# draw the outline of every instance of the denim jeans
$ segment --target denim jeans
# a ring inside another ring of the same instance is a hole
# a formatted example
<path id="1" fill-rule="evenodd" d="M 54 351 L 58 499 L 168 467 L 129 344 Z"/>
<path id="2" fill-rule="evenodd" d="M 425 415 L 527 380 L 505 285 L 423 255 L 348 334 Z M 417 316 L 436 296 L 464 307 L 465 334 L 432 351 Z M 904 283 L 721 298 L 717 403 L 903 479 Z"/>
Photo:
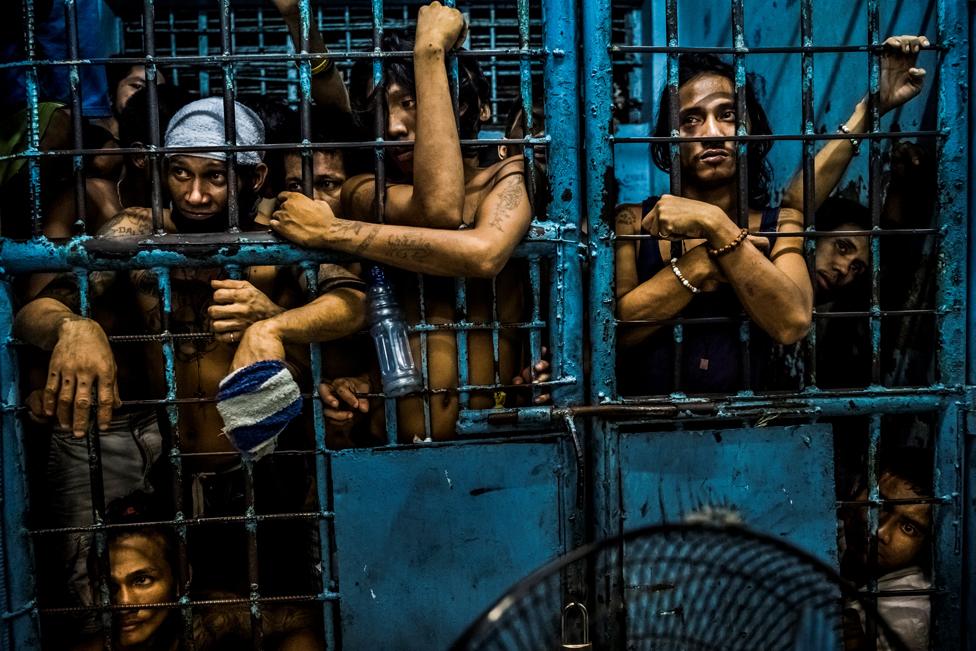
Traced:
<path id="1" fill-rule="evenodd" d="M 140 411 L 128 414 L 117 414 L 107 431 L 98 433 L 101 455 L 103 491 L 105 504 L 139 490 L 148 492 L 152 490 L 148 478 L 151 467 L 161 454 L 162 440 L 155 412 Z M 93 523 L 91 484 L 88 458 L 88 443 L 86 437 L 76 438 L 70 432 L 56 427 L 52 434 L 47 462 L 46 474 L 48 486 L 47 516 L 52 527 L 82 527 Z M 61 565 L 66 571 L 69 605 L 92 605 L 92 594 L 87 575 L 87 559 L 92 538 L 89 532 L 65 534 L 59 549 Z"/>

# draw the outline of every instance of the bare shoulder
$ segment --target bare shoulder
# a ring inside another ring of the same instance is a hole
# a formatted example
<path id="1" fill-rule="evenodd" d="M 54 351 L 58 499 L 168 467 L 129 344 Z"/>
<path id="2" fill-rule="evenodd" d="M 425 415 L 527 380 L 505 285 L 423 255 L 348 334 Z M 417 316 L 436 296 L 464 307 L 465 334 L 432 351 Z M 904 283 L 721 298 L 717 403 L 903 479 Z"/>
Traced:
<path id="1" fill-rule="evenodd" d="M 148 208 L 139 208 L 131 207 L 124 209 L 104 224 L 98 233 L 98 237 L 105 238 L 117 238 L 152 234 L 152 210 Z"/>
<path id="2" fill-rule="evenodd" d="M 373 213 L 376 179 L 372 173 L 364 173 L 349 178 L 342 185 L 340 196 L 341 213 L 338 217 L 349 219 L 374 221 Z"/>
<path id="3" fill-rule="evenodd" d="M 483 169 L 477 176 L 481 178 L 482 174 L 486 179 L 491 181 L 493 185 L 497 185 L 505 181 L 512 184 L 515 180 L 524 183 L 525 169 L 525 158 L 521 155 L 517 155 L 506 158 Z"/>
<path id="4" fill-rule="evenodd" d="M 620 204 L 615 209 L 615 232 L 618 234 L 635 234 L 639 231 L 642 218 L 641 211 L 641 206 L 636 204 Z"/>

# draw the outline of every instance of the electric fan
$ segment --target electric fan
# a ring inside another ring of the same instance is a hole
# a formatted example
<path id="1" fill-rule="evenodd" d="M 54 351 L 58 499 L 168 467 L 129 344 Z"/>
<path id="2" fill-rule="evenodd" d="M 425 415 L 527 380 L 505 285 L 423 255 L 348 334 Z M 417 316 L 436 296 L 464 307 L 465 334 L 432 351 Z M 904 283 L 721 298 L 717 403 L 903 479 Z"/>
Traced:
<path id="1" fill-rule="evenodd" d="M 855 626 L 864 648 L 873 648 L 871 640 L 878 639 L 878 648 L 905 649 L 901 641 L 877 614 L 876 608 L 823 562 L 780 540 L 739 527 L 702 523 L 653 525 L 580 548 L 559 558 L 520 581 L 467 629 L 452 649 L 551 651 L 558 649 L 642 649 L 658 651 L 697 650 L 761 650 L 818 651 L 843 648 L 843 639 Z M 582 597 L 565 597 L 566 576 L 589 576 L 592 583 L 618 595 L 613 608 L 604 603 L 586 603 Z"/>

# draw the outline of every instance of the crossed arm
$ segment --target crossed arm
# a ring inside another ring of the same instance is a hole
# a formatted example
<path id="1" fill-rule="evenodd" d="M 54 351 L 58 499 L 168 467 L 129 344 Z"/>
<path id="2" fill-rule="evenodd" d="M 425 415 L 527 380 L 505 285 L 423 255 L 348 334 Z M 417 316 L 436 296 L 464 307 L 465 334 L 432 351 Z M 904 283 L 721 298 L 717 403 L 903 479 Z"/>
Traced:
<path id="1" fill-rule="evenodd" d="M 754 238 L 748 239 L 731 252 L 715 260 L 708 256 L 704 244 L 692 247 L 677 260 L 678 268 L 691 284 L 705 291 L 714 291 L 722 281 L 731 284 L 748 315 L 777 342 L 785 344 L 794 343 L 806 335 L 812 319 L 813 290 L 802 254 L 802 239 L 780 235 L 768 260 L 756 245 L 762 242 Z M 722 248 L 738 235 L 738 227 L 718 207 L 690 199 L 665 195 L 648 215 L 641 217 L 639 206 L 623 206 L 617 214 L 616 231 L 618 235 L 640 234 L 642 220 L 648 233 L 659 235 L 662 230 L 675 239 L 704 239 L 711 248 Z M 641 284 L 637 275 L 637 246 L 635 240 L 618 240 L 616 247 L 616 275 L 617 317 L 622 320 L 666 320 L 680 313 L 694 295 L 681 284 L 669 265 Z M 620 330 L 620 344 L 631 346 L 645 339 L 660 326 L 649 324 Z M 802 231 L 802 217 L 796 210 L 782 209 L 777 230 L 781 233 Z M 643 246 L 657 246 L 657 240 L 643 240 Z"/>

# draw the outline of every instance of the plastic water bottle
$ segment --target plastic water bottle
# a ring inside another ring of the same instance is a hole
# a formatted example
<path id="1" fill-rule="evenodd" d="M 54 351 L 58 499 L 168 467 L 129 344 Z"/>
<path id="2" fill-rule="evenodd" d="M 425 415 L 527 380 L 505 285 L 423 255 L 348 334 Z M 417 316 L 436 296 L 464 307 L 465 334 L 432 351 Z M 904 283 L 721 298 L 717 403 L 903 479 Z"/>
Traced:
<path id="1" fill-rule="evenodd" d="M 422 377 L 413 359 L 403 313 L 395 298 L 393 291 L 381 267 L 374 265 L 370 270 L 371 283 L 367 295 L 367 317 L 370 328 L 370 332 L 376 347 L 384 393 L 387 397 L 399 397 L 420 391 L 422 387 Z"/>

